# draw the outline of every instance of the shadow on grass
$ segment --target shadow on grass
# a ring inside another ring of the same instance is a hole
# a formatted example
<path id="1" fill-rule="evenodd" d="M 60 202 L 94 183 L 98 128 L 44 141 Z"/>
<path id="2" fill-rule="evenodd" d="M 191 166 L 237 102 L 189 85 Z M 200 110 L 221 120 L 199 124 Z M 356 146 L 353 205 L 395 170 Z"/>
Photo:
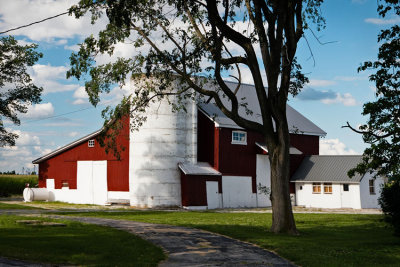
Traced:
<path id="1" fill-rule="evenodd" d="M 39 225 L 25 225 L 17 223 L 17 220 L 26 219 L 26 217 L 12 216 L 0 216 L 0 252 L 2 256 L 18 259 L 40 262 L 56 263 L 82 265 L 123 266 L 127 265 L 148 266 L 156 266 L 165 257 L 161 249 L 129 233 L 111 228 L 68 221 L 62 221 L 68 226 L 64 227 L 54 227 Z M 44 220 L 40 218 L 29 218 L 31 219 Z"/>
<path id="2" fill-rule="evenodd" d="M 384 223 L 381 215 L 326 214 L 296 214 L 295 217 L 300 236 L 292 236 L 285 234 L 274 234 L 269 231 L 271 224 L 271 214 L 241 213 L 181 212 L 139 211 L 132 211 L 128 212 L 110 212 L 72 213 L 76 216 L 91 216 L 138 221 L 142 222 L 157 223 L 198 228 L 221 234 L 256 244 L 262 247 L 276 252 L 281 256 L 303 266 L 319 266 L 323 265 L 334 266 L 398 266 L 400 261 L 400 239 L 392 235 L 391 229 Z"/>

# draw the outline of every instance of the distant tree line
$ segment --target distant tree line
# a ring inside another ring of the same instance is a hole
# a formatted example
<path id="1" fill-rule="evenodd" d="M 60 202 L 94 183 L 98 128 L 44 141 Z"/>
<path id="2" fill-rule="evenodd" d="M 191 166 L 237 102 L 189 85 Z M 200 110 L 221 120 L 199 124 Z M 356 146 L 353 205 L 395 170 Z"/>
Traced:
<path id="1" fill-rule="evenodd" d="M 22 173 L 16 173 L 16 171 L 14 170 L 10 171 L 8 171 L 2 172 L 0 170 L 0 175 L 3 175 L 1 174 L 6 175 L 35 175 L 38 174 L 34 171 L 31 172 L 27 171 L 21 174 Z"/>

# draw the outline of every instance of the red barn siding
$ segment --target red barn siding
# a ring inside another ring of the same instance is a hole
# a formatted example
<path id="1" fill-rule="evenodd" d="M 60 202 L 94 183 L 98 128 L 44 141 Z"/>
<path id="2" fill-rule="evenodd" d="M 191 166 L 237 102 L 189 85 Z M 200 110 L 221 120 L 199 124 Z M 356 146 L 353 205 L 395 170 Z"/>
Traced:
<path id="1" fill-rule="evenodd" d="M 51 178 L 55 180 L 55 188 L 60 189 L 63 182 L 68 182 L 70 189 L 76 189 L 77 175 L 77 161 L 86 161 L 107 160 L 107 175 L 108 191 L 129 191 L 129 118 L 127 117 L 123 119 L 124 126 L 116 139 L 118 146 L 121 145 L 126 149 L 124 151 L 120 151 L 120 160 L 116 159 L 112 152 L 106 153 L 104 147 L 103 149 L 96 140 L 94 147 L 88 147 L 88 141 L 79 144 L 59 154 L 40 163 L 39 164 L 39 187 L 46 187 L 46 178 Z"/>
<path id="2" fill-rule="evenodd" d="M 262 153 L 258 146 L 255 145 L 256 142 L 264 143 L 264 139 L 262 135 L 258 133 L 247 131 L 247 145 L 232 144 L 232 131 L 236 129 L 222 128 L 215 128 L 214 133 L 214 140 L 213 144 L 214 148 L 214 162 L 213 166 L 224 175 L 243 176 L 252 176 L 252 187 L 253 193 L 256 193 L 256 154 L 260 154 Z M 299 166 L 305 155 L 319 155 L 319 136 L 291 134 L 290 137 L 291 146 L 295 147 L 304 153 L 301 155 L 290 155 L 290 176 L 294 173 Z"/>
<path id="3" fill-rule="evenodd" d="M 222 183 L 221 176 L 213 176 L 191 175 L 186 175 L 181 171 L 181 186 L 182 206 L 206 206 L 208 205 L 207 201 L 206 184 L 207 181 L 218 181 L 218 188 L 219 193 L 222 193 Z"/>
<path id="4" fill-rule="evenodd" d="M 304 155 L 319 155 L 319 136 L 306 135 L 292 134 L 290 136 L 290 141 L 292 146 L 297 148 L 298 149 L 303 152 Z"/>
<path id="5" fill-rule="evenodd" d="M 256 155 L 258 151 L 258 148 L 255 144 L 255 142 L 262 142 L 263 139 L 261 134 L 256 133 L 252 132 L 247 132 L 247 145 L 232 144 L 232 132 L 234 129 L 223 128 L 219 128 L 219 166 L 218 170 L 224 175 L 245 176 L 252 176 L 252 189 L 253 193 L 256 193 Z"/>

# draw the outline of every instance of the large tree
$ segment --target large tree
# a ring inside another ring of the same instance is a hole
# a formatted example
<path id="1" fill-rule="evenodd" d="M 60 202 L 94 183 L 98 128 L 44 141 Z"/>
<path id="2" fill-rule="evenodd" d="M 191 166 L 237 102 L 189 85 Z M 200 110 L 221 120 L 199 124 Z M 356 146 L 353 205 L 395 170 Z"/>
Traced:
<path id="1" fill-rule="evenodd" d="M 118 114 L 131 113 L 139 126 L 144 118 L 137 112 L 143 112 L 150 101 L 158 99 L 164 95 L 173 93 L 182 98 L 202 95 L 213 101 L 225 115 L 232 119 L 239 126 L 262 134 L 268 147 L 271 170 L 271 197 L 273 213 L 272 232 L 297 233 L 290 202 L 289 191 L 289 133 L 286 115 L 286 105 L 289 93 L 296 94 L 307 80 L 300 71 L 300 66 L 296 61 L 295 56 L 298 43 L 311 22 L 319 28 L 325 23 L 319 11 L 322 0 L 248 0 L 244 1 L 188 0 L 131 1 L 127 0 L 109 1 L 81 0 L 78 5 L 71 7 L 70 12 L 78 18 L 89 12 L 94 22 L 105 15 L 108 20 L 106 28 L 96 37 L 90 36 L 81 44 L 79 52 L 71 55 L 71 68 L 67 75 L 79 78 L 89 72 L 90 78 L 86 83 L 86 90 L 93 104 L 97 105 L 101 93 L 110 91 L 110 86 L 116 83 L 123 85 L 126 78 L 134 74 L 145 73 L 158 81 L 156 87 L 142 82 L 143 87 L 135 91 L 110 113 L 114 117 Z M 234 75 L 240 86 L 244 69 L 251 75 L 260 110 L 262 122 L 258 123 L 239 115 L 239 109 L 247 106 L 244 100 L 237 98 L 235 92 L 230 89 L 224 81 L 229 74 Z M 131 43 L 139 52 L 131 58 L 119 58 L 103 65 L 95 65 L 95 57 L 100 54 L 113 54 L 115 47 L 118 42 Z M 167 90 L 173 81 L 177 81 L 182 85 L 180 90 L 173 92 Z M 212 80 L 215 90 L 204 85 Z M 228 98 L 229 105 L 224 104 Z"/>
<path id="2" fill-rule="evenodd" d="M 8 145 L 13 146 L 19 135 L 6 130 L 3 121 L 3 117 L 18 125 L 21 124 L 17 113 L 26 113 L 29 105 L 40 102 L 41 100 L 40 96 L 43 89 L 34 85 L 30 76 L 27 71 L 27 67 L 32 65 L 43 55 L 36 51 L 37 44 L 21 45 L 11 36 L 0 38 L 0 147 Z"/>
<path id="3" fill-rule="evenodd" d="M 400 189 L 400 84 L 400 25 L 394 25 L 389 28 L 381 31 L 378 36 L 378 43 L 381 43 L 378 54 L 378 60 L 365 62 L 359 67 L 359 71 L 374 70 L 373 74 L 369 76 L 370 80 L 375 83 L 376 91 L 376 101 L 368 102 L 364 106 L 362 115 L 369 116 L 367 122 L 358 129 L 353 128 L 348 122 L 346 127 L 350 127 L 352 130 L 361 134 L 365 143 L 369 144 L 369 147 L 364 150 L 362 162 L 355 168 L 349 172 L 349 176 L 353 176 L 355 172 L 361 173 L 372 172 L 379 176 L 388 178 L 389 182 L 382 187 L 379 202 L 388 222 L 394 226 L 395 234 L 400 235 L 400 203 L 399 199 Z M 399 0 L 379 0 L 377 10 L 380 16 L 384 18 L 389 14 L 399 19 L 400 14 L 400 5 Z"/>
<path id="4" fill-rule="evenodd" d="M 354 169 L 350 173 L 351 177 L 356 172 L 363 173 L 374 170 L 376 174 L 393 180 L 400 181 L 400 78 L 400 25 L 394 25 L 389 28 L 381 31 L 378 36 L 378 42 L 381 43 L 378 54 L 378 58 L 375 62 L 369 61 L 365 62 L 359 67 L 358 71 L 372 70 L 375 72 L 369 76 L 371 81 L 375 83 L 376 91 L 376 100 L 364 104 L 362 115 L 368 116 L 367 123 L 360 126 L 358 130 L 348 124 L 344 127 L 348 127 L 362 135 L 364 142 L 370 145 L 363 153 L 363 161 Z M 396 17 L 400 17 L 400 5 L 398 0 L 380 0 L 378 3 L 378 13 L 384 19 L 388 13 Z"/>

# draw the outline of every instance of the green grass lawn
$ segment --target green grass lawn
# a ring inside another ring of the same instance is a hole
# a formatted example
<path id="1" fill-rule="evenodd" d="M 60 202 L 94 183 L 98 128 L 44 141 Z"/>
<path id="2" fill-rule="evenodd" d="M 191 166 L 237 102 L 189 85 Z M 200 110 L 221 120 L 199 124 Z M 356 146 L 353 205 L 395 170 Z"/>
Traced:
<path id="1" fill-rule="evenodd" d="M 0 202 L 0 209 L 40 209 L 42 208 L 38 208 L 29 206 L 10 203 Z"/>
<path id="2" fill-rule="evenodd" d="M 126 232 L 102 226 L 91 225 L 68 221 L 61 221 L 68 225 L 65 227 L 60 227 L 37 225 L 28 225 L 17 223 L 17 220 L 37 219 L 47 221 L 56 221 L 51 219 L 4 215 L 0 215 L 0 256 L 43 263 L 48 263 L 101 266 L 156 266 L 165 257 L 161 249 L 144 240 Z"/>
<path id="3" fill-rule="evenodd" d="M 271 214 L 259 213 L 226 213 L 204 212 L 175 212 L 144 211 L 140 212 L 103 212 L 79 213 L 83 216 L 94 216 L 154 223 L 158 223 L 192 227 L 203 229 L 222 234 L 253 243 L 275 252 L 299 265 L 308 266 L 400 266 L 400 238 L 392 236 L 392 230 L 382 220 L 382 215 L 317 214 L 295 214 L 298 229 L 300 232 L 300 236 L 291 236 L 283 234 L 274 234 L 268 231 L 271 225 Z M 79 215 L 74 212 L 74 216 Z"/>

